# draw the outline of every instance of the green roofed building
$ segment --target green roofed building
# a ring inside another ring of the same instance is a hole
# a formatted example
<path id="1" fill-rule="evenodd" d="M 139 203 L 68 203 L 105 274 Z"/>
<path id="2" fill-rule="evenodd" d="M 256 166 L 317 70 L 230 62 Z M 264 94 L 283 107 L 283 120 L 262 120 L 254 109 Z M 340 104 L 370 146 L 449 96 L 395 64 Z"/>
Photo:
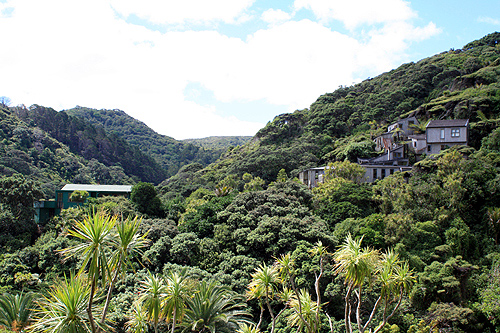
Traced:
<path id="1" fill-rule="evenodd" d="M 95 198 L 106 196 L 123 196 L 129 198 L 132 189 L 132 185 L 104 185 L 82 184 L 67 184 L 61 189 L 55 191 L 55 199 L 49 200 L 43 200 L 36 202 L 34 206 L 35 210 L 35 222 L 43 224 L 51 217 L 60 213 L 62 209 L 83 205 L 86 200 L 71 200 L 71 194 L 76 191 L 82 191 L 88 193 L 88 197 Z"/>

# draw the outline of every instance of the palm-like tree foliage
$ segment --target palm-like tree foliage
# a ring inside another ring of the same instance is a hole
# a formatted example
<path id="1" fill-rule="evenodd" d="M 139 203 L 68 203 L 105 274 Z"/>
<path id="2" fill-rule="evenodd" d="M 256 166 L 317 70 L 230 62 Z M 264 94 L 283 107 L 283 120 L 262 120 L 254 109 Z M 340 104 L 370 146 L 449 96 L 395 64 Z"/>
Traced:
<path id="1" fill-rule="evenodd" d="M 103 287 L 110 275 L 110 270 L 108 264 L 113 230 L 117 220 L 117 216 L 111 216 L 102 211 L 98 212 L 94 212 L 84 217 L 83 221 L 76 221 L 72 229 L 68 230 L 68 234 L 77 238 L 82 242 L 72 247 L 62 250 L 62 252 L 66 257 L 77 256 L 83 256 L 84 260 L 79 273 L 87 271 L 89 280 L 96 285 L 99 281 Z"/>
<path id="2" fill-rule="evenodd" d="M 335 273 L 344 275 L 346 284 L 351 288 L 362 286 L 366 279 L 369 279 L 375 271 L 377 265 L 378 255 L 378 251 L 367 248 L 362 248 L 361 245 L 363 237 L 358 240 L 353 239 L 349 233 L 345 241 L 335 253 L 333 257 L 336 262 L 335 269 Z"/>
<path id="3" fill-rule="evenodd" d="M 141 282 L 141 289 L 140 291 L 141 295 L 139 299 L 139 303 L 141 303 L 147 319 L 148 321 L 152 322 L 155 332 L 159 331 L 158 330 L 158 325 L 160 320 L 163 319 L 163 307 L 166 291 L 166 285 L 164 280 L 162 276 L 154 275 L 149 272 L 149 276 L 145 279 L 147 280 Z"/>
<path id="4" fill-rule="evenodd" d="M 37 320 L 31 328 L 33 332 L 54 333 L 87 333 L 91 332 L 91 320 L 86 309 L 91 293 L 91 287 L 86 279 L 81 276 L 76 277 L 72 274 L 69 279 L 65 277 L 63 281 L 55 285 L 39 303 L 40 308 L 38 312 Z"/>
<path id="5" fill-rule="evenodd" d="M 280 274 L 279 270 L 277 266 L 268 266 L 264 264 L 258 267 L 255 272 L 251 275 L 252 279 L 248 287 L 247 295 L 248 299 L 264 297 L 266 304 L 271 316 L 272 320 L 272 324 L 271 333 L 273 333 L 275 328 L 275 323 L 276 319 L 272 310 L 269 300 L 272 299 L 277 286 L 281 283 Z"/>
<path id="6" fill-rule="evenodd" d="M 99 282 L 103 288 L 111 275 L 109 264 L 110 249 L 114 227 L 117 220 L 116 216 L 111 216 L 103 211 L 98 212 L 94 212 L 84 217 L 83 221 L 75 221 L 74 227 L 68 231 L 68 234 L 80 239 L 80 243 L 72 247 L 63 250 L 62 252 L 66 257 L 77 256 L 83 256 L 84 260 L 79 273 L 80 274 L 87 270 L 90 283 L 90 294 L 87 308 L 87 312 L 90 320 L 90 325 L 92 333 L 97 333 L 97 328 L 92 311 L 93 301 Z"/>
<path id="7" fill-rule="evenodd" d="M 184 319 L 181 324 L 183 328 L 183 332 L 209 332 L 213 333 L 218 332 L 234 332 L 238 330 L 240 325 L 244 323 L 250 324 L 249 314 L 246 310 L 246 304 L 240 296 L 225 287 L 219 286 L 213 282 L 209 283 L 203 281 L 197 285 L 196 289 L 193 297 L 187 300 L 187 307 Z"/>
<path id="8" fill-rule="evenodd" d="M 31 323 L 34 306 L 34 295 L 30 293 L 25 294 L 21 293 L 16 295 L 10 294 L 4 294 L 0 296 L 0 328 L 7 328 L 15 332 L 22 332 Z"/>
<path id="9" fill-rule="evenodd" d="M 255 325 L 249 325 L 245 323 L 242 323 L 239 328 L 236 332 L 239 333 L 260 333 L 259 327 L 258 329 Z"/>
<path id="10" fill-rule="evenodd" d="M 354 288 L 358 288 L 358 297 L 357 316 L 361 305 L 360 298 L 360 292 L 364 282 L 372 276 L 376 269 L 378 257 L 378 252 L 370 249 L 361 247 L 363 236 L 358 240 L 353 239 L 350 233 L 346 238 L 345 241 L 333 255 L 336 262 L 335 269 L 335 274 L 341 274 L 345 276 L 345 282 L 348 288 L 345 298 L 345 320 L 346 332 L 352 332 L 351 319 L 351 295 Z M 358 318 L 358 326 L 361 331 L 359 315 Z"/>
<path id="11" fill-rule="evenodd" d="M 125 326 L 127 333 L 143 333 L 147 332 L 148 328 L 148 323 L 147 314 L 143 310 L 142 305 L 138 302 L 134 302 L 132 310 L 132 314 L 130 320 L 126 322 Z"/>
<path id="12" fill-rule="evenodd" d="M 111 259 L 108 265 L 109 269 L 114 273 L 109 285 L 105 304 L 101 318 L 101 324 L 104 324 L 106 316 L 113 290 L 119 275 L 124 272 L 127 268 L 131 267 L 131 260 L 134 255 L 142 255 L 142 249 L 149 244 L 149 240 L 145 238 L 147 236 L 145 235 L 140 236 L 138 232 L 141 220 L 136 217 L 133 219 L 128 219 L 120 221 L 116 223 L 116 233 L 113 233 L 109 240 L 109 244 L 112 248 L 113 251 Z"/>
<path id="13" fill-rule="evenodd" d="M 297 298 L 294 294 L 288 302 L 288 305 L 295 311 L 287 317 L 287 319 L 289 326 L 297 326 L 300 332 L 305 328 L 306 333 L 311 333 L 316 332 L 317 322 L 316 322 L 318 317 L 319 309 L 316 302 L 312 300 L 311 296 L 307 290 L 300 290 Z M 299 316 L 299 312 L 298 310 L 300 304 L 301 310 L 301 316 Z"/>
<path id="14" fill-rule="evenodd" d="M 352 332 L 351 319 L 351 298 L 353 291 L 355 295 L 356 317 L 358 327 L 358 331 L 362 333 L 368 329 L 380 304 L 383 303 L 382 320 L 380 324 L 375 328 L 374 333 L 379 332 L 398 309 L 404 293 L 408 291 L 415 279 L 415 278 L 407 263 L 401 263 L 397 254 L 393 251 L 389 250 L 382 254 L 369 248 L 361 248 L 362 238 L 355 241 L 349 233 L 344 243 L 334 254 L 334 259 L 336 260 L 335 273 L 345 275 L 345 282 L 348 288 L 345 298 L 345 320 L 346 332 Z M 368 279 L 379 284 L 381 288 L 380 296 L 376 301 L 368 318 L 365 324 L 362 323 L 361 313 L 362 299 L 362 289 L 364 282 Z M 397 300 L 391 311 L 390 309 L 393 299 Z"/>
<path id="15" fill-rule="evenodd" d="M 191 280 L 186 277 L 186 272 L 184 269 L 180 274 L 172 271 L 167 274 L 163 309 L 164 307 L 165 318 L 167 322 L 172 321 L 172 333 L 175 331 L 176 323 L 182 319 L 185 313 L 185 304 L 191 293 L 192 287 Z"/>
<path id="16" fill-rule="evenodd" d="M 430 119 L 426 121 L 425 120 L 419 121 L 418 119 L 416 124 L 410 124 L 409 127 L 411 127 L 414 131 L 414 132 L 418 134 L 427 132 L 426 131 L 426 128 L 428 124 L 430 121 Z"/>

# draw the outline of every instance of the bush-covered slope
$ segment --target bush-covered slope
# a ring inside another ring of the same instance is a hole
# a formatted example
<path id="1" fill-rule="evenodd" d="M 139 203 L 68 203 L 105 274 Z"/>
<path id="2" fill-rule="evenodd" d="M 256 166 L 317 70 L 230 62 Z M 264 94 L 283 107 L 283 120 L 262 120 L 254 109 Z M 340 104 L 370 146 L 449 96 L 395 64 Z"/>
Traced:
<path id="1" fill-rule="evenodd" d="M 70 151 L 69 147 L 53 138 L 43 130 L 18 118 L 12 111 L 6 108 L 0 108 L 0 176 L 11 176 L 15 174 L 21 174 L 30 179 L 38 182 L 46 198 L 53 198 L 54 190 L 67 182 L 82 183 L 119 184 L 131 184 L 135 181 L 126 174 L 121 166 L 107 166 L 94 159 L 88 160 Z"/>
<path id="2" fill-rule="evenodd" d="M 210 181 L 232 173 L 242 174 L 248 172 L 269 182 L 275 179 L 280 169 L 284 168 L 290 176 L 296 176 L 301 169 L 322 164 L 333 160 L 354 159 L 358 156 L 368 156 L 373 153 L 373 136 L 383 130 L 387 124 L 399 118 L 414 115 L 423 123 L 430 119 L 450 119 L 469 118 L 472 126 L 471 142 L 474 147 L 479 148 L 481 138 L 497 126 L 500 116 L 500 33 L 494 33 L 468 44 L 461 49 L 447 51 L 414 63 L 407 63 L 391 71 L 349 87 L 341 87 L 333 92 L 321 96 L 307 109 L 277 116 L 255 135 L 257 139 L 240 149 L 233 149 L 218 166 L 212 166 L 204 171 Z"/>
<path id="3" fill-rule="evenodd" d="M 66 111 L 66 113 L 83 118 L 92 123 L 103 127 L 108 132 L 118 136 L 155 159 L 167 172 L 169 176 L 173 175 L 184 165 L 191 163 L 200 163 L 205 166 L 216 161 L 225 150 L 230 146 L 241 144 L 237 136 L 228 140 L 204 140 L 202 143 L 197 140 L 189 140 L 179 141 L 167 136 L 159 134 L 140 121 L 135 119 L 124 112 L 120 110 L 99 110 L 81 107 L 77 107 Z"/>
<path id="4" fill-rule="evenodd" d="M 81 118 L 69 115 L 64 112 L 56 112 L 55 110 L 36 105 L 32 105 L 29 109 L 23 108 L 14 108 L 17 115 L 27 123 L 36 126 L 50 134 L 55 139 L 67 145 L 73 153 L 81 156 L 88 160 L 95 159 L 107 166 L 120 166 L 129 175 L 137 177 L 138 180 L 155 183 L 159 183 L 167 177 L 167 173 L 154 159 L 140 151 L 139 149 L 130 145 L 123 139 L 113 134 L 109 135 L 99 126 L 94 126 L 89 122 Z"/>

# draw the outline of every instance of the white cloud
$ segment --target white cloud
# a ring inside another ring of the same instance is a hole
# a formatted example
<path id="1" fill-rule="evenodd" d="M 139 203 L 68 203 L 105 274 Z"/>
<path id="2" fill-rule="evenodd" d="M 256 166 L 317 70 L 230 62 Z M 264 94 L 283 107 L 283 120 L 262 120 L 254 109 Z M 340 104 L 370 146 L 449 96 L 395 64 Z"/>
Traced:
<path id="1" fill-rule="evenodd" d="M 292 17 L 290 14 L 283 11 L 279 9 L 278 10 L 272 9 L 268 9 L 262 14 L 261 19 L 271 25 L 275 25 L 279 23 L 282 23 L 291 19 Z"/>
<path id="2" fill-rule="evenodd" d="M 180 24 L 191 21 L 191 22 L 204 23 L 218 21 L 229 23 L 237 21 L 252 4 L 255 0 L 181 0 L 183 1 L 167 0 L 162 1 L 154 0 L 143 0 L 139 1 L 133 0 L 110 0 L 112 7 L 121 14 L 127 17 L 132 14 L 157 24 Z"/>
<path id="3" fill-rule="evenodd" d="M 188 82 L 196 82 L 212 92 L 219 102 L 267 101 L 271 105 L 287 106 L 290 111 L 307 107 L 320 95 L 333 90 L 340 85 L 351 84 L 361 72 L 368 70 L 374 74 L 390 69 L 399 64 L 409 43 L 427 38 L 439 31 L 432 23 L 420 29 L 401 21 L 388 22 L 383 28 L 369 32 L 362 41 L 331 30 L 320 23 L 307 20 L 278 23 L 277 19 L 287 19 L 286 13 L 267 10 L 266 19 L 276 22 L 270 27 L 256 32 L 244 38 L 230 38 L 216 31 L 155 32 L 140 26 L 128 24 L 117 18 L 109 3 L 101 0 L 89 0 L 85 2 L 72 2 L 65 0 L 16 0 L 7 2 L 4 6 L 14 6 L 16 10 L 8 17 L 0 17 L 0 31 L 11 32 L 2 36 L 2 43 L 9 52 L 0 52 L 0 72 L 5 79 L 0 81 L 0 94 L 10 97 L 14 103 L 39 104 L 60 110 L 78 105 L 97 108 L 120 109 L 141 120 L 159 132 L 179 139 L 215 135 L 253 135 L 264 123 L 239 121 L 237 108 L 230 116 L 222 116 L 214 106 L 190 101 L 184 94 Z M 224 16 L 229 20 L 237 18 L 236 14 Z M 276 114 L 269 114 L 270 121 Z"/>
<path id="4" fill-rule="evenodd" d="M 363 24 L 367 24 L 384 23 L 398 21 L 404 21 L 416 17 L 416 13 L 411 9 L 408 2 L 403 0 L 351 0 L 347 1 L 343 0 L 295 0 L 294 4 L 295 10 L 305 9 L 309 9 L 313 11 L 316 16 L 323 21 L 327 21 L 333 19 L 341 21 L 349 29 L 353 29 Z"/>
<path id="5" fill-rule="evenodd" d="M 488 17 L 483 16 L 478 18 L 478 22 L 485 23 L 493 25 L 500 25 L 500 19 L 497 19 L 489 17 Z"/>

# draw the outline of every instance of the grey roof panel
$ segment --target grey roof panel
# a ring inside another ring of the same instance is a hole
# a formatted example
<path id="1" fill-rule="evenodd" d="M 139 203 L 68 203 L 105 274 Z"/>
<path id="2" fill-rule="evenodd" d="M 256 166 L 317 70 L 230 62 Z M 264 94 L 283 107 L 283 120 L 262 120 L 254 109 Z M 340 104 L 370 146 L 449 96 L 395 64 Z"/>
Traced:
<path id="1" fill-rule="evenodd" d="M 90 192 L 131 192 L 132 186 L 133 185 L 103 185 L 83 184 L 67 184 L 60 190 L 65 191 L 69 191 L 82 190 Z"/>
<path id="2" fill-rule="evenodd" d="M 467 126 L 469 121 L 468 119 L 450 119 L 448 120 L 432 120 L 427 124 L 426 128 L 447 127 L 458 127 Z"/>

